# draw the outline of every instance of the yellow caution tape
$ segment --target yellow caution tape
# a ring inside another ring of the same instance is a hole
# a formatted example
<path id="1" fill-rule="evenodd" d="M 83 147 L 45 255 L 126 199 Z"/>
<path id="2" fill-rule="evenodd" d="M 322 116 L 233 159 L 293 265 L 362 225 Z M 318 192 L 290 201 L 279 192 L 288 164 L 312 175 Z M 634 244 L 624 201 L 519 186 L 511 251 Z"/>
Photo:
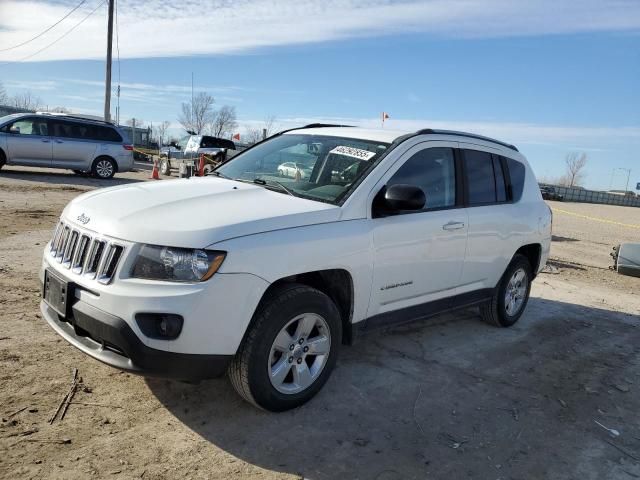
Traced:
<path id="1" fill-rule="evenodd" d="M 552 211 L 562 213 L 573 216 L 603 223 L 613 224 L 625 227 L 632 228 L 640 229 L 640 225 L 632 224 L 628 224 L 611 220 L 595 217 L 588 216 L 557 208 L 554 207 Z"/>

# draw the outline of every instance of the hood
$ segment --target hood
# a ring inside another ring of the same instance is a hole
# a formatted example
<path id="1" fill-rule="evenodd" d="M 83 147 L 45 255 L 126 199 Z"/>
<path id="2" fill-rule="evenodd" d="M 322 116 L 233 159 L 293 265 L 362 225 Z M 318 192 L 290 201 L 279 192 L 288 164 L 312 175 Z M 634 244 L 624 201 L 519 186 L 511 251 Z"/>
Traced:
<path id="1" fill-rule="evenodd" d="M 102 234 L 128 241 L 191 248 L 202 248 L 227 239 L 269 231 L 336 221 L 340 216 L 340 208 L 333 205 L 295 197 L 259 186 L 210 176 L 205 178 L 166 180 L 159 182 L 144 182 L 92 191 L 76 198 L 66 207 L 62 217 L 80 227 Z"/>

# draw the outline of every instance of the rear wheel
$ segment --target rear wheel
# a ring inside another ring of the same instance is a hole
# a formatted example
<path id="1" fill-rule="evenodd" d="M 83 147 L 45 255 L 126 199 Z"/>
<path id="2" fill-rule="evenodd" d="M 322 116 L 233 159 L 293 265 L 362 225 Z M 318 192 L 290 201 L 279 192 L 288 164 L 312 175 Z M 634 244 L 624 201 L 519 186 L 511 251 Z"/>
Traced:
<path id="1" fill-rule="evenodd" d="M 6 158 L 5 154 L 1 149 L 0 152 L 0 170 L 3 168 L 6 163 Z"/>
<path id="2" fill-rule="evenodd" d="M 262 302 L 242 343 L 229 369 L 230 380 L 237 392 L 246 400 L 261 408 L 272 411 L 283 411 L 300 406 L 313 397 L 322 387 L 327 380 L 336 362 L 342 335 L 342 327 L 339 313 L 333 301 L 325 294 L 313 288 L 298 284 L 293 284 L 277 290 Z"/>
<path id="3" fill-rule="evenodd" d="M 533 275 L 531 266 L 528 260 L 524 255 L 516 254 L 507 268 L 500 281 L 491 300 L 485 304 L 481 306 L 481 312 L 483 319 L 489 323 L 499 327 L 509 327 L 515 324 L 523 313 L 528 302 Z"/>
<path id="4" fill-rule="evenodd" d="M 111 179 L 115 174 L 117 168 L 116 164 L 114 160 L 108 157 L 98 157 L 93 163 L 91 171 L 92 175 L 98 178 L 103 179 Z"/>

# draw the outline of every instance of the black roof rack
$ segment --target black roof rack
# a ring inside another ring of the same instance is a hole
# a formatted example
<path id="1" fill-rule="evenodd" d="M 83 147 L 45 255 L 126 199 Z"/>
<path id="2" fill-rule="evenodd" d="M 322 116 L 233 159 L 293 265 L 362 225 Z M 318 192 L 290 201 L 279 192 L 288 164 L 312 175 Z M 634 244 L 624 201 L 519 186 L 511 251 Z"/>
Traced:
<path id="1" fill-rule="evenodd" d="M 304 125 L 306 126 L 296 128 L 296 129 L 313 128 L 320 128 L 341 127 L 354 127 L 351 125 L 331 124 L 317 123 L 316 123 L 311 123 L 313 124 Z"/>
<path id="2" fill-rule="evenodd" d="M 414 135 L 428 134 L 449 135 L 463 136 L 466 137 L 485 141 L 497 144 L 508 148 L 517 152 L 520 151 L 514 145 L 491 138 L 480 135 L 464 132 L 448 130 L 430 129 L 422 129 L 414 133 Z"/>

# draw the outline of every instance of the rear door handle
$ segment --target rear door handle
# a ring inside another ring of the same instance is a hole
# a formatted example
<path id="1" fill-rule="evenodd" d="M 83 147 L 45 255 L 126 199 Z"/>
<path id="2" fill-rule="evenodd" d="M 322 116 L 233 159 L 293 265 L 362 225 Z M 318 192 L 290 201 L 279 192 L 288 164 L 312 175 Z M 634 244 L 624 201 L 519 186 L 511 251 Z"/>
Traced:
<path id="1" fill-rule="evenodd" d="M 465 223 L 463 222 L 454 222 L 452 221 L 442 226 L 443 230 L 447 230 L 448 231 L 461 229 L 465 227 Z"/>

